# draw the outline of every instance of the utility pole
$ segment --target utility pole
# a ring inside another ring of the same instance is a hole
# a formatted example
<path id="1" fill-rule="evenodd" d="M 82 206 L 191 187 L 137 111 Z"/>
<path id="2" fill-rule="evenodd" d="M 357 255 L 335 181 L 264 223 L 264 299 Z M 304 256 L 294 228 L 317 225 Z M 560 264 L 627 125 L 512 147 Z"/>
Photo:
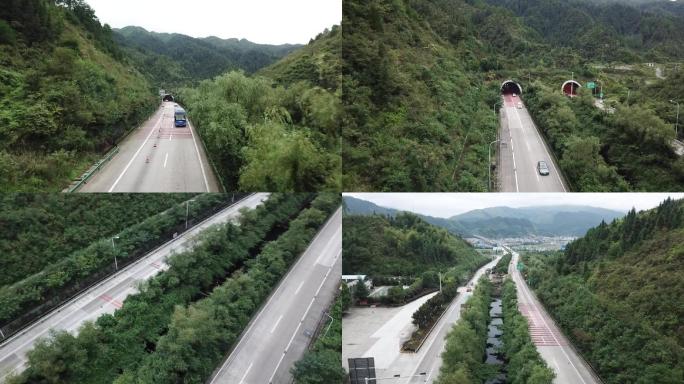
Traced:
<path id="1" fill-rule="evenodd" d="M 438 271 L 439 281 L 439 292 L 442 293 L 442 284 L 441 271 Z"/>
<path id="2" fill-rule="evenodd" d="M 497 139 L 489 144 L 489 153 L 488 160 L 489 158 L 488 167 L 488 189 L 491 193 L 491 168 L 492 166 L 491 161 L 491 157 L 492 145 L 500 141 Z"/>
<path id="3" fill-rule="evenodd" d="M 118 262 L 116 256 L 116 250 L 114 240 L 120 238 L 120 236 L 115 236 L 111 238 L 111 240 L 113 249 L 115 265 L 115 268 L 118 272 Z"/>
<path id="4" fill-rule="evenodd" d="M 670 103 L 678 105 L 677 106 L 676 118 L 675 129 L 675 139 L 678 139 L 678 130 L 679 112 L 679 106 L 680 108 L 679 102 L 678 102 L 674 100 L 670 100 Z"/>

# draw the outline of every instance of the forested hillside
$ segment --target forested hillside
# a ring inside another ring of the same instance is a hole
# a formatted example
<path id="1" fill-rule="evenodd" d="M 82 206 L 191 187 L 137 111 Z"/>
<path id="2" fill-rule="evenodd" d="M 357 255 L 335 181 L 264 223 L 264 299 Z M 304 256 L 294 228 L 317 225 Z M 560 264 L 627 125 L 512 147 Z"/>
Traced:
<path id="1" fill-rule="evenodd" d="M 137 68 L 147 75 L 152 84 L 167 90 L 212 78 L 228 71 L 241 69 L 247 72 L 252 73 L 271 64 L 299 47 L 298 45 L 274 45 L 258 44 L 242 39 L 221 39 L 217 37 L 195 38 L 186 35 L 150 32 L 140 27 L 129 26 L 114 31 L 114 40 L 127 50 L 133 58 Z"/>
<path id="2" fill-rule="evenodd" d="M 404 0 L 375 2 L 347 1 L 344 8 L 345 36 L 342 72 L 346 90 L 343 100 L 346 116 L 344 132 L 345 186 L 347 190 L 416 190 L 481 191 L 487 189 L 487 145 L 495 139 L 498 123 L 493 112 L 502 80 L 514 78 L 524 86 L 523 99 L 556 155 L 572 191 L 681 190 L 684 186 L 684 162 L 671 148 L 676 118 L 675 103 L 684 91 L 677 61 L 684 58 L 684 3 L 646 2 L 637 6 L 619 2 L 494 0 L 473 1 L 455 0 Z M 573 76 L 582 83 L 598 81 L 614 117 L 594 106 L 592 96 L 570 101 L 557 92 L 561 84 Z M 655 60 L 653 68 L 639 64 Z"/>
<path id="3" fill-rule="evenodd" d="M 83 0 L 11 0 L 0 7 L 0 187 L 3 191 L 16 190 L 61 190 L 103 151 L 115 143 L 125 132 L 147 117 L 156 105 L 156 99 L 146 79 L 127 62 L 123 53 L 113 40 L 111 28 L 100 24 L 93 11 Z"/>
<path id="4" fill-rule="evenodd" d="M 58 261 L 79 249 L 84 248 L 95 240 L 112 236 L 126 228 L 193 196 L 189 194 L 140 195 L 136 194 L 86 195 L 36 194 L 3 194 L 0 198 L 0 225 L 3 229 L 0 233 L 0 274 L 0 287 L 12 283 L 40 270 L 47 265 Z"/>
<path id="5" fill-rule="evenodd" d="M 487 186 L 487 144 L 496 138 L 497 122 L 492 107 L 498 99 L 498 89 L 483 84 L 483 78 L 472 73 L 496 63 L 484 59 L 483 51 L 490 49 L 473 37 L 476 29 L 484 33 L 491 27 L 506 28 L 496 20 L 497 14 L 474 14 L 474 7 L 461 1 L 368 1 L 349 0 L 343 8 L 344 37 L 342 70 L 344 87 L 343 102 L 345 108 L 343 157 L 345 190 L 415 190 L 462 190 L 485 191 Z"/>
<path id="6" fill-rule="evenodd" d="M 684 316 L 680 298 L 684 295 L 684 246 L 684 202 L 667 199 L 656 209 L 637 213 L 633 210 L 623 219 L 610 224 L 603 223 L 588 232 L 586 236 L 571 243 L 563 254 L 539 255 L 524 256 L 528 279 L 549 311 L 606 383 L 681 383 L 684 379 L 684 335 L 682 327 Z"/>
<path id="7" fill-rule="evenodd" d="M 662 57 L 675 58 L 684 58 L 684 25 L 681 18 L 661 12 L 656 12 L 654 5 L 640 9 L 634 6 L 638 2 L 620 1 L 604 1 L 599 5 L 597 1 L 577 0 L 485 0 L 490 4 L 503 6 L 521 16 L 526 24 L 542 36 L 546 42 L 571 48 L 587 59 L 596 58 L 608 59 L 612 61 L 630 62 L 643 58 L 649 60 L 657 60 Z M 670 8 L 674 10 L 684 8 L 683 4 L 673 4 L 666 7 L 658 5 L 660 9 Z"/>
<path id="8" fill-rule="evenodd" d="M 186 107 L 205 144 L 223 185 L 226 190 L 308 191 L 327 190 L 340 190 L 341 159 L 340 154 L 341 87 L 334 69 L 339 61 L 339 46 L 341 42 L 341 28 L 335 27 L 319 36 L 303 48 L 263 71 L 268 77 L 259 75 L 250 77 L 241 72 L 229 72 L 214 79 L 201 82 L 198 87 L 181 89 L 179 99 Z"/>
<path id="9" fill-rule="evenodd" d="M 418 216 L 408 213 L 400 213 L 396 217 L 347 215 L 343 219 L 343 274 L 362 274 L 386 276 L 416 276 L 427 270 L 456 267 L 461 272 L 469 273 L 482 263 L 484 257 L 479 254 L 465 241 L 441 228 L 436 227 L 424 221 Z"/>

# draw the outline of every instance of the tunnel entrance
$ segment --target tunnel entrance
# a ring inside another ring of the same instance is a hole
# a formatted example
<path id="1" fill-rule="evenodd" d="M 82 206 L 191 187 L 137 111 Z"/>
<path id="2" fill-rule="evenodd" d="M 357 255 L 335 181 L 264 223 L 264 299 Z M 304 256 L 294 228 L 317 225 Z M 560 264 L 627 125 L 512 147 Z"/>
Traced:
<path id="1" fill-rule="evenodd" d="M 576 81 L 572 80 L 567 80 L 569 81 L 564 82 L 562 86 L 562 91 L 566 96 L 573 97 L 577 95 L 578 93 L 579 88 L 581 88 L 581 84 Z"/>
<path id="2" fill-rule="evenodd" d="M 167 94 L 163 96 L 163 101 L 168 102 L 166 101 L 170 102 L 173 102 L 174 100 L 173 96 L 171 94 Z"/>
<path id="3" fill-rule="evenodd" d="M 516 82 L 512 80 L 507 80 L 502 83 L 501 88 L 502 95 L 517 94 L 519 95 L 522 94 L 522 87 Z"/>

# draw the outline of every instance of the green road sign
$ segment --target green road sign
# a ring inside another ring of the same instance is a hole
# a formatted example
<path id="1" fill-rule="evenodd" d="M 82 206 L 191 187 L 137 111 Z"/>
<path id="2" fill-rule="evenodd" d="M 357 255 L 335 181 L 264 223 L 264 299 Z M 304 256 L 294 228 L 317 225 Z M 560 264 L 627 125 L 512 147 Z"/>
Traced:
<path id="1" fill-rule="evenodd" d="M 586 85 L 587 88 L 590 89 L 595 89 L 596 87 L 596 83 L 594 82 L 588 82 Z"/>
<path id="2" fill-rule="evenodd" d="M 516 267 L 518 271 L 522 271 L 524 267 L 524 266 L 522 262 L 518 262 Z"/>

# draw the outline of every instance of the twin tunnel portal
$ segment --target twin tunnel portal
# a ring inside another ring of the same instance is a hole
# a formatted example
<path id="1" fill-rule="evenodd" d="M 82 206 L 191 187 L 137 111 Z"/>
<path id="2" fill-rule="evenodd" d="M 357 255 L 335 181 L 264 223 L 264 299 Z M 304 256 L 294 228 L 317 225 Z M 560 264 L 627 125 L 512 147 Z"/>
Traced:
<path id="1" fill-rule="evenodd" d="M 490 158 L 493 175 L 495 169 L 497 177 L 490 181 L 490 190 L 504 192 L 566 192 L 567 188 L 552 152 L 537 128 L 522 99 L 523 89 L 521 84 L 513 80 L 506 80 L 501 85 L 500 130 L 496 141 L 491 144 L 498 143 L 497 156 L 493 163 Z M 564 83 L 561 90 L 569 89 L 567 95 L 571 97 L 576 93 L 580 84 L 572 81 Z"/>

